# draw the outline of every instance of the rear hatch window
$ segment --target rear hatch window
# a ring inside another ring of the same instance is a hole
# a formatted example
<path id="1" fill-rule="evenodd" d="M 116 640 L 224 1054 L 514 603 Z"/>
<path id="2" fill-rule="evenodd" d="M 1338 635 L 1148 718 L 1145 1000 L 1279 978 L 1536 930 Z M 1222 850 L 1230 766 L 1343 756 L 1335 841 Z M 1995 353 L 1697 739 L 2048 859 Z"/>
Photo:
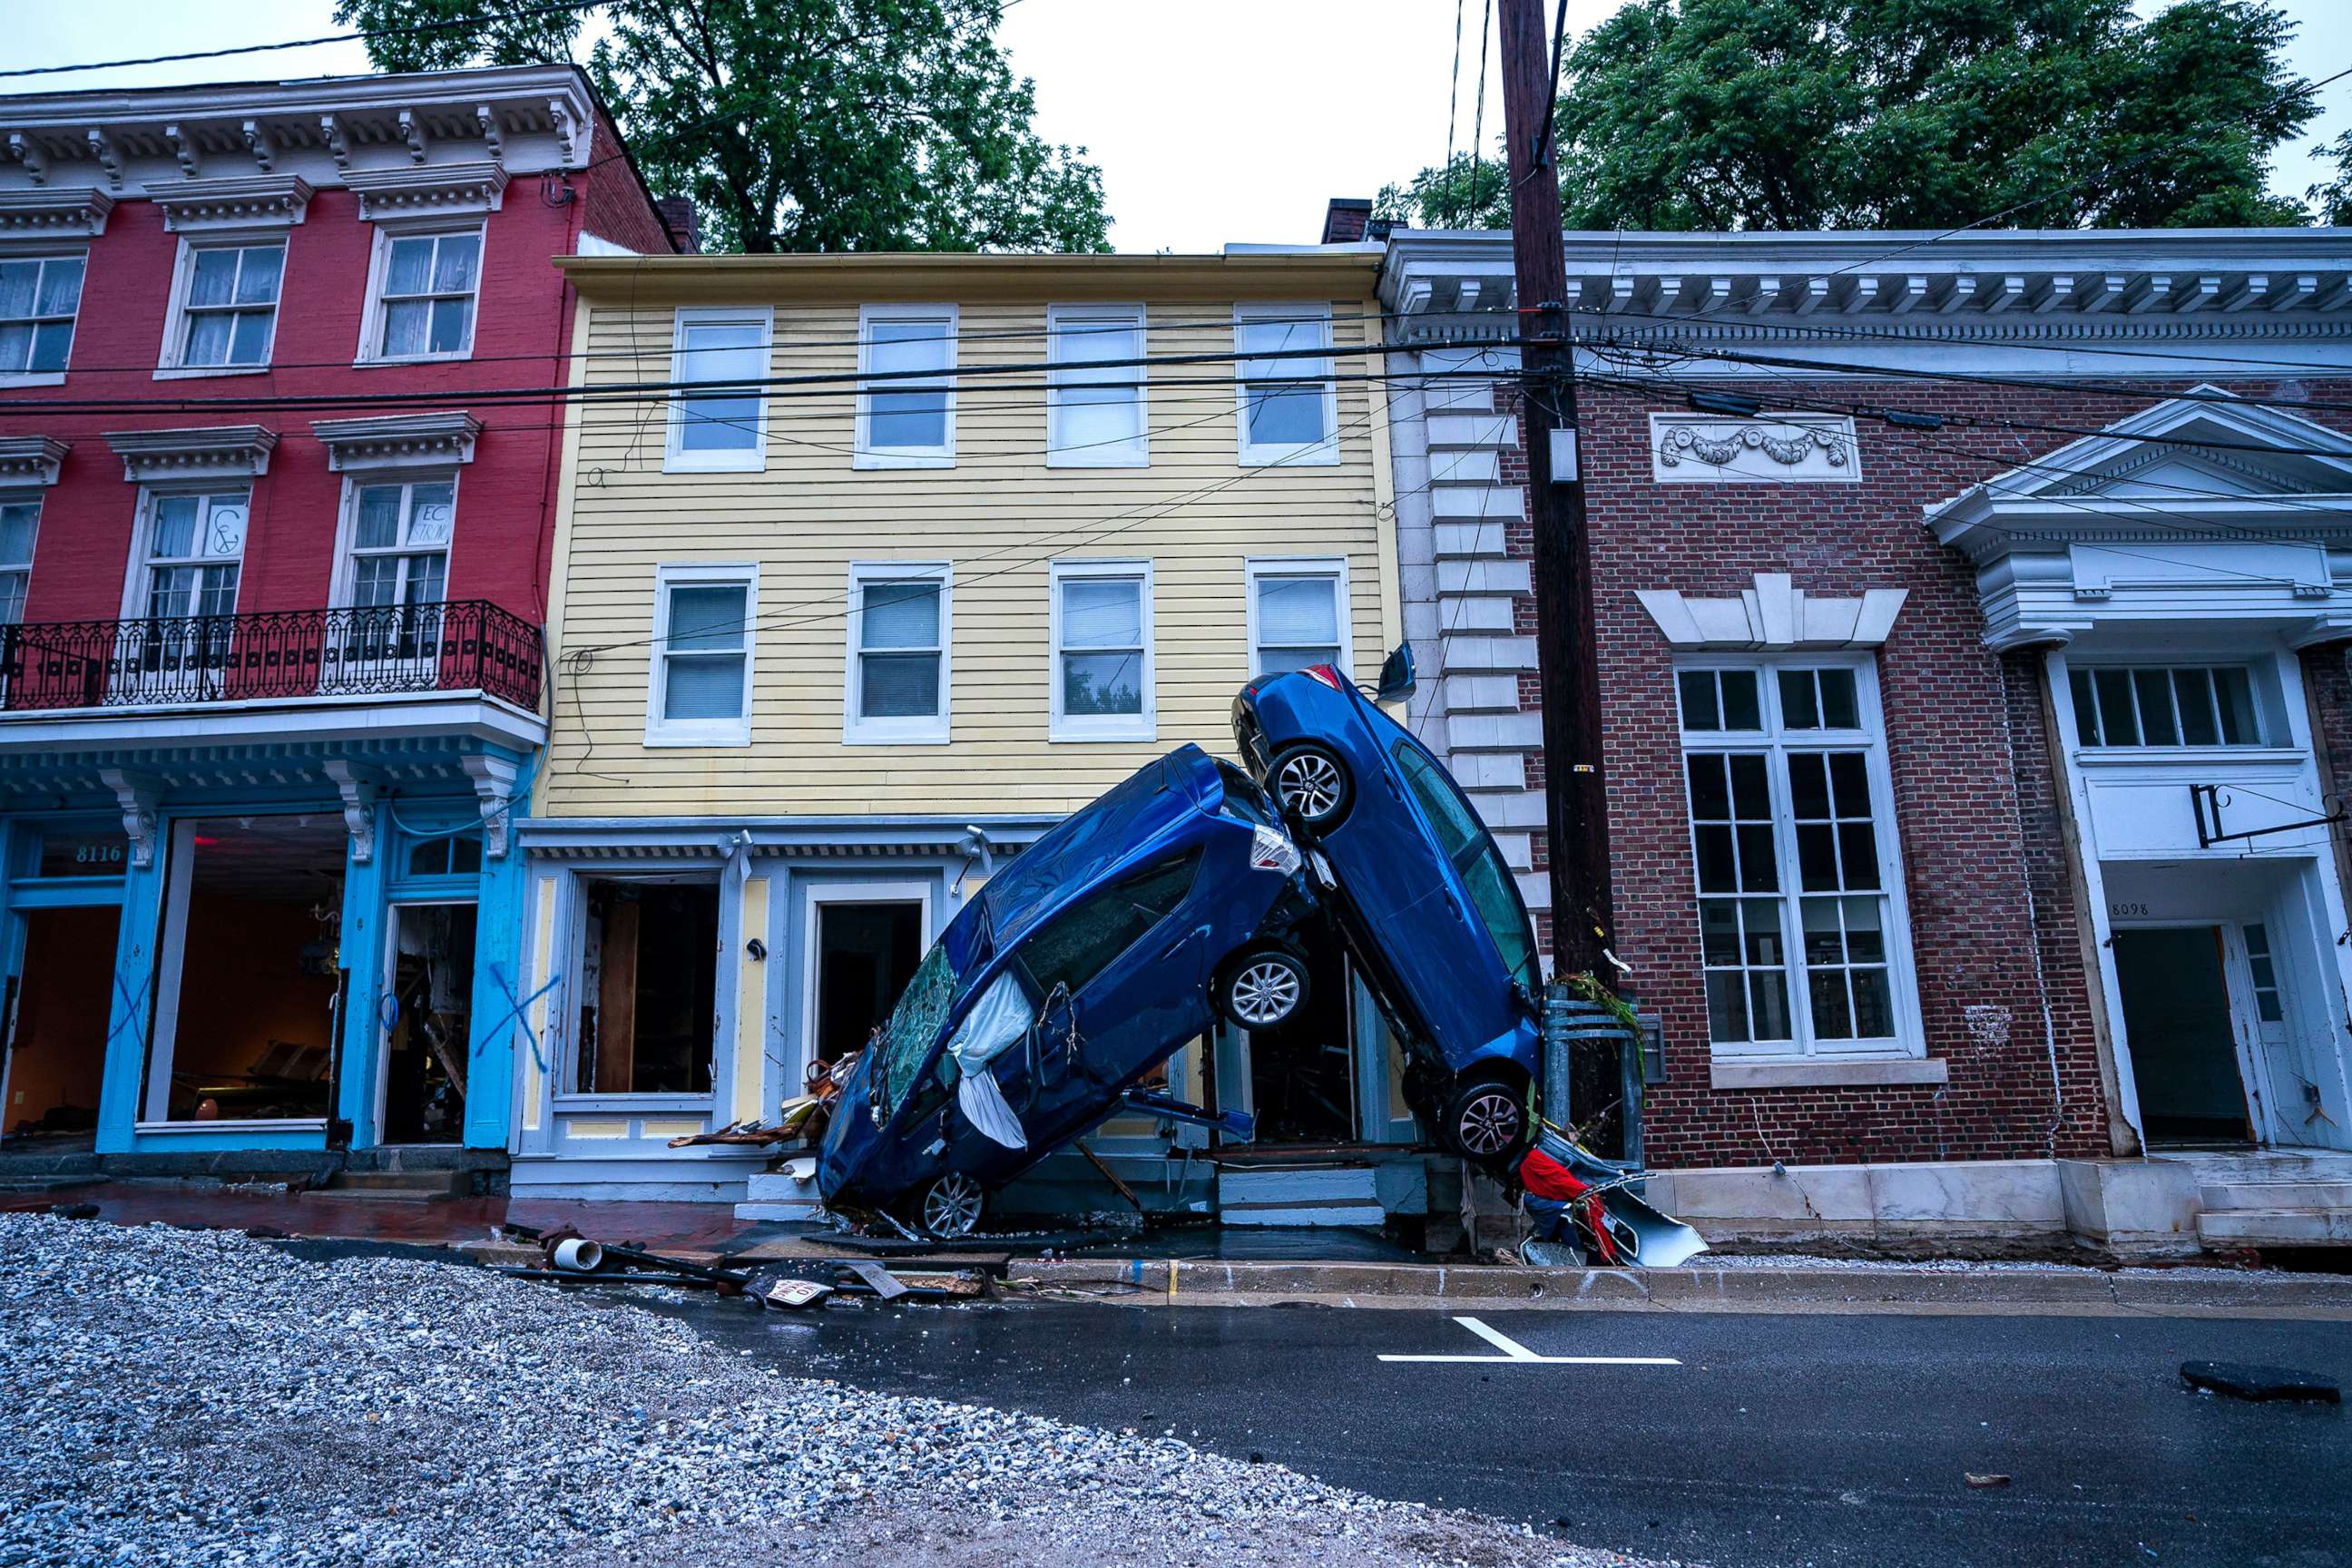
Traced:
<path id="1" fill-rule="evenodd" d="M 1470 805 L 1436 763 L 1410 742 L 1399 742 L 1392 752 L 1406 784 L 1430 823 L 1442 849 L 1464 884 L 1475 915 L 1488 932 L 1507 970 L 1518 981 L 1532 985 L 1535 978 L 1535 948 L 1525 911 L 1506 862 Z"/>

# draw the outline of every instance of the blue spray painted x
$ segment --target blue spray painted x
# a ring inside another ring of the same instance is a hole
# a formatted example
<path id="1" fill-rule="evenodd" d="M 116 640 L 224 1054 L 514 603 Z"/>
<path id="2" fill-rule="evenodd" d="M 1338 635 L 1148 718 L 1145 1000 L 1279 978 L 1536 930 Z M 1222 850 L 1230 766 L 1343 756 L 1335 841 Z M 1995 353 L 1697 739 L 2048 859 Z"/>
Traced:
<path id="1" fill-rule="evenodd" d="M 515 986 L 509 978 L 502 964 L 494 962 L 488 965 L 490 974 L 510 1004 L 509 1013 L 483 1034 L 474 1044 L 473 1054 L 478 1057 L 493 1037 L 519 1023 L 529 1040 L 533 1059 L 542 1075 L 550 1070 L 537 1035 L 531 1027 L 527 1016 L 527 1008 L 555 987 L 562 976 L 555 974 L 528 997 L 517 999 Z"/>

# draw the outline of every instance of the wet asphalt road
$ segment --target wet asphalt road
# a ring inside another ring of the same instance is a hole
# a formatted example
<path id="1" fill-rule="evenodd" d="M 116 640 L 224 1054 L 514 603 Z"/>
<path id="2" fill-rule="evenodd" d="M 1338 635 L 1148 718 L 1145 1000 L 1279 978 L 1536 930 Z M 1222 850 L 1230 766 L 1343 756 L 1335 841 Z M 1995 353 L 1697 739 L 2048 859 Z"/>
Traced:
<path id="1" fill-rule="evenodd" d="M 1671 1356 L 1679 1366 L 1380 1362 L 1379 1354 L 1504 1355 L 1447 1314 L 1391 1310 L 1026 1305 L 975 1309 L 869 1306 L 790 1316 L 704 1299 L 671 1309 L 712 1335 L 800 1373 L 1186 1437 L 1238 1458 L 1256 1455 L 1362 1490 L 1529 1520 L 1583 1543 L 1737 1568 L 1806 1564 L 2152 1564 L 2311 1568 L 2352 1563 L 2352 1421 L 2341 1407 L 2247 1405 L 2183 1391 L 2177 1370 L 2184 1359 L 2270 1361 L 2352 1383 L 2352 1324 L 2174 1319 L 1490 1312 L 1482 1321 L 1540 1355 Z M 1969 1472 L 2009 1474 L 2008 1486 L 1972 1490 Z"/>

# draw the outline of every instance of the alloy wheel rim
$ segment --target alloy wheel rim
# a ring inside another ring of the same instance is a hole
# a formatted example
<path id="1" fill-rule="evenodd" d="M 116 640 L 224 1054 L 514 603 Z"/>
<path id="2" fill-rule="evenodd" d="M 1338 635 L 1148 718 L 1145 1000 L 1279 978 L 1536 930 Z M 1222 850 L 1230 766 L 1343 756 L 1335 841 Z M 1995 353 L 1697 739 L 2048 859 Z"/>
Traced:
<path id="1" fill-rule="evenodd" d="M 1306 819 L 1315 820 L 1327 815 L 1338 806 L 1341 788 L 1339 769 L 1329 759 L 1309 752 L 1287 760 L 1282 767 L 1277 785 L 1283 803 Z"/>
<path id="2" fill-rule="evenodd" d="M 926 1228 L 936 1237 L 953 1237 L 969 1234 L 977 1225 L 982 1205 L 982 1192 L 977 1183 L 962 1173 L 953 1173 L 934 1184 L 926 1196 L 924 1209 Z"/>
<path id="3" fill-rule="evenodd" d="M 1272 960 L 1260 960 L 1246 966 L 1235 978 L 1231 991 L 1234 1012 L 1247 1024 L 1264 1026 L 1279 1022 L 1296 1007 L 1299 999 L 1298 977 L 1289 965 Z"/>
<path id="4" fill-rule="evenodd" d="M 1472 1152 L 1484 1155 L 1501 1152 L 1510 1147 L 1517 1137 L 1520 1119 L 1517 1106 L 1507 1095 L 1492 1089 L 1471 1100 L 1460 1117 L 1459 1127 L 1464 1146 Z"/>

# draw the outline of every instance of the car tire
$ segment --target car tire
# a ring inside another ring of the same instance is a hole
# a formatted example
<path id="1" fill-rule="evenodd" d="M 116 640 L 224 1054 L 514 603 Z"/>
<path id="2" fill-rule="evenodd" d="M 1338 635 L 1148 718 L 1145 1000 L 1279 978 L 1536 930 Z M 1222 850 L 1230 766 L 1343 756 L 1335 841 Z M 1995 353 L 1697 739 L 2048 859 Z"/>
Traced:
<path id="1" fill-rule="evenodd" d="M 1328 747 L 1304 742 L 1285 748 L 1274 756 L 1267 768 L 1266 786 L 1285 813 L 1303 829 L 1318 834 L 1340 823 L 1352 803 L 1353 784 L 1347 764 Z"/>
<path id="2" fill-rule="evenodd" d="M 969 1236 L 976 1230 L 986 1206 L 986 1194 L 977 1180 L 962 1172 L 950 1172 L 931 1183 L 922 1193 L 916 1206 L 920 1230 L 937 1240 L 956 1240 Z"/>
<path id="3" fill-rule="evenodd" d="M 1264 948 L 1246 953 L 1226 964 L 1217 983 L 1215 998 L 1219 1012 L 1237 1027 L 1248 1031 L 1274 1028 L 1291 1020 L 1304 1007 L 1309 994 L 1309 976 L 1304 961 L 1286 949 Z"/>
<path id="4" fill-rule="evenodd" d="M 1530 1142 L 1533 1130 L 1524 1089 L 1510 1079 L 1494 1076 L 1467 1079 L 1446 1097 L 1440 1122 L 1443 1138 L 1458 1152 L 1474 1161 L 1496 1169 L 1506 1168 Z"/>

